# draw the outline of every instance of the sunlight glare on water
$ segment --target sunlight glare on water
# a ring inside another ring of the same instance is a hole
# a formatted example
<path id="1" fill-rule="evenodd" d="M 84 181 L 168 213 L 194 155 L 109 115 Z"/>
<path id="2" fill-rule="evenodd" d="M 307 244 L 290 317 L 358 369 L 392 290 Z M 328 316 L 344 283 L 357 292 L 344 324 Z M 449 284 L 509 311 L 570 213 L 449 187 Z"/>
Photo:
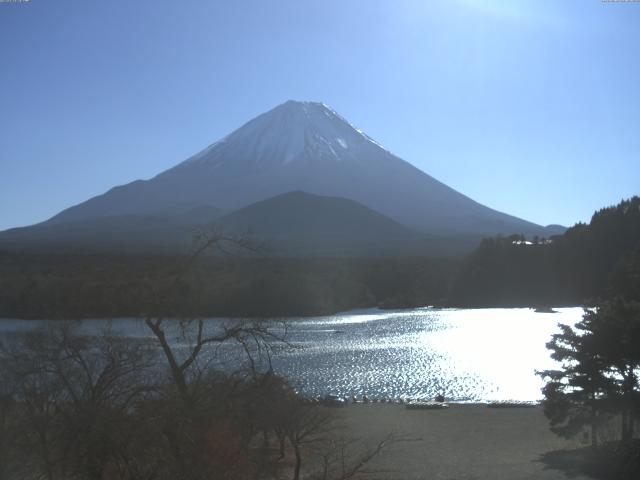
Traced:
<path id="1" fill-rule="evenodd" d="M 558 323 L 573 325 L 582 318 L 582 308 L 559 308 L 556 313 L 537 313 L 530 309 L 444 309 L 422 308 L 409 310 L 387 311 L 372 309 L 320 317 L 287 319 L 287 341 L 296 348 L 282 351 L 272 358 L 274 370 L 287 377 L 296 388 L 306 395 L 319 396 L 330 394 L 345 396 L 365 394 L 371 398 L 431 398 L 442 392 L 450 401 L 469 402 L 499 400 L 535 401 L 541 398 L 542 381 L 534 372 L 556 366 L 545 345 L 558 330 Z M 133 337 L 152 338 L 142 319 L 115 319 L 81 321 L 79 332 L 88 334 L 101 332 L 107 326 L 111 332 Z M 217 361 L 223 368 L 236 369 L 240 360 L 246 358 L 237 345 L 230 344 L 216 350 Z M 47 322 L 11 320 L 0 320 L 0 332 L 34 329 Z M 214 329 L 233 320 L 210 319 L 206 328 Z M 186 348 L 188 343 L 174 332 L 170 336 L 174 344 Z"/>
<path id="2" fill-rule="evenodd" d="M 558 323 L 574 325 L 582 316 L 581 308 L 563 308 L 554 313 L 537 313 L 529 309 L 424 309 L 390 312 L 378 311 L 349 312 L 343 315 L 298 320 L 290 331 L 290 340 L 303 349 L 276 359 L 275 367 L 290 378 L 303 392 L 314 395 L 335 394 L 344 396 L 366 394 L 371 397 L 404 398 L 431 398 L 441 392 L 453 401 L 540 400 L 543 382 L 534 372 L 556 366 L 545 345 L 556 331 Z"/>

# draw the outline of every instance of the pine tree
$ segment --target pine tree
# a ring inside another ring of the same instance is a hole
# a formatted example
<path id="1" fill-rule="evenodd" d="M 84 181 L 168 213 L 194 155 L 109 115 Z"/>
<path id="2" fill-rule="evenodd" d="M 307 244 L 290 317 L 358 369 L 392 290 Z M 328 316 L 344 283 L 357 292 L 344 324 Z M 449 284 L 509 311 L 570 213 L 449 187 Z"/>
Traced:
<path id="1" fill-rule="evenodd" d="M 563 365 L 560 370 L 548 370 L 539 373 L 549 381 L 543 390 L 545 396 L 544 410 L 551 423 L 552 430 L 557 434 L 568 437 L 574 436 L 586 426 L 591 428 L 592 445 L 597 446 L 597 427 L 615 414 L 620 414 L 623 444 L 633 439 L 635 419 L 640 412 L 640 387 L 638 375 L 640 371 L 640 303 L 618 299 L 604 303 L 593 309 L 586 309 L 582 320 L 575 327 L 561 326 L 561 333 L 555 334 L 547 345 L 552 352 L 552 357 Z"/>

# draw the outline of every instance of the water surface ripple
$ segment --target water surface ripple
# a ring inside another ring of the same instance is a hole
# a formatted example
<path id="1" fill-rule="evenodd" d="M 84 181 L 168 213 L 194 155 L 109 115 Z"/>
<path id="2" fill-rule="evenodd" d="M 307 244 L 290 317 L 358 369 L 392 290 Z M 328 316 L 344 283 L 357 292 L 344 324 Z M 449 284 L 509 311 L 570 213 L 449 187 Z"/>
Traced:
<path id="1" fill-rule="evenodd" d="M 408 310 L 386 311 L 374 309 L 348 312 L 329 316 L 287 319 L 287 339 L 294 348 L 281 352 L 272 358 L 274 370 L 286 376 L 304 394 L 315 396 L 330 394 L 342 396 L 367 395 L 371 398 L 431 398 L 441 392 L 451 401 L 540 400 L 543 383 L 534 371 L 556 367 L 545 346 L 560 323 L 573 325 L 581 319 L 582 309 L 576 308 L 559 308 L 556 313 L 537 313 L 530 309 L 443 309 L 423 308 Z M 110 322 L 112 330 L 133 336 L 147 336 L 146 326 L 138 319 L 118 319 Z M 26 323 L 13 320 L 1 320 L 0 331 L 22 330 Z M 96 331 L 105 320 L 84 321 L 83 328 Z M 233 356 L 232 347 L 227 347 L 225 355 Z"/>
<path id="2" fill-rule="evenodd" d="M 316 318 L 295 320 L 289 332 L 289 340 L 301 349 L 274 358 L 275 369 L 290 378 L 304 392 L 311 395 L 335 394 L 345 396 L 366 394 L 370 397 L 389 398 L 432 398 L 440 392 L 453 401 L 536 400 L 541 398 L 542 381 L 534 372 L 556 366 L 545 346 L 560 323 L 574 325 L 582 316 L 581 308 L 562 308 L 556 313 L 537 313 L 529 309 L 421 309 L 394 311 L 369 310 Z"/>

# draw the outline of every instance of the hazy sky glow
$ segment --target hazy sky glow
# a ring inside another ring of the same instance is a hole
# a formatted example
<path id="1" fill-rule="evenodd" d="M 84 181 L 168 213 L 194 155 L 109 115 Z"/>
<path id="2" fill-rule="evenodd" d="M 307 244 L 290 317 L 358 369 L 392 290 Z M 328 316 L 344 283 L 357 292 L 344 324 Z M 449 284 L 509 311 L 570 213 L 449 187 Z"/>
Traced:
<path id="1" fill-rule="evenodd" d="M 35 223 L 118 184 L 152 176 L 190 156 L 253 117 L 288 99 L 324 101 L 392 152 L 483 204 L 543 224 L 588 221 L 593 210 L 640 192 L 640 3 L 609 3 L 598 0 L 483 1 L 479 0 L 308 1 L 114 0 L 107 1 L 35 0 L 24 3 L 0 3 L 0 229 Z"/>

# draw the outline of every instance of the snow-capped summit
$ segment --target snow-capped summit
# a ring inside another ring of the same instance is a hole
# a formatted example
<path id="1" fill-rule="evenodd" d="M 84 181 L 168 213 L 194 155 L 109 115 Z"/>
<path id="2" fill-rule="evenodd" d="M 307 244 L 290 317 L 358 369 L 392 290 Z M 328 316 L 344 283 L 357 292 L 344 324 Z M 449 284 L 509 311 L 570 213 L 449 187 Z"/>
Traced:
<path id="1" fill-rule="evenodd" d="M 373 148 L 381 146 L 355 127 L 325 104 L 320 102 L 303 102 L 290 100 L 255 118 L 230 134 L 187 160 L 177 168 L 195 163 L 206 163 L 212 168 L 216 168 L 230 161 L 267 166 L 283 166 L 295 161 L 316 160 L 341 162 L 361 159 Z"/>
<path id="2" fill-rule="evenodd" d="M 520 233 L 546 235 L 543 227 L 485 207 L 440 182 L 388 151 L 323 103 L 288 101 L 257 117 L 185 161 L 149 180 L 140 180 L 118 187 L 64 211 L 49 220 L 49 224 L 84 220 L 117 215 L 139 215 L 186 211 L 203 206 L 231 212 L 257 202 L 291 191 L 303 191 L 311 194 L 351 199 L 413 229 L 436 235 L 486 235 Z"/>

